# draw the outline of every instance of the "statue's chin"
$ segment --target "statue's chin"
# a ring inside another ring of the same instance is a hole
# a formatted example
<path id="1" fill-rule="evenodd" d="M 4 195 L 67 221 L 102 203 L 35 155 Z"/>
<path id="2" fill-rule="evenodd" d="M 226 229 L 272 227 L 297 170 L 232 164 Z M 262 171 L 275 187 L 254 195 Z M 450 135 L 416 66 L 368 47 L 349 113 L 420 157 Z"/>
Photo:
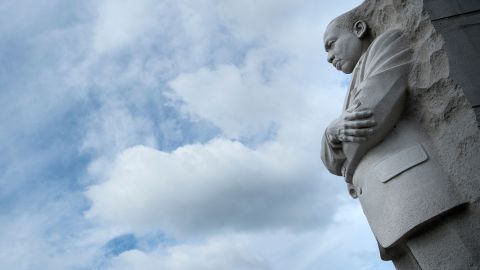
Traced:
<path id="1" fill-rule="evenodd" d="M 351 74 L 353 72 L 354 68 L 355 67 L 349 64 L 351 63 L 347 62 L 343 64 L 341 68 L 341 71 L 346 74 Z"/>
<path id="2" fill-rule="evenodd" d="M 341 71 L 346 74 L 350 74 L 354 71 L 352 70 L 344 70 L 342 69 Z"/>

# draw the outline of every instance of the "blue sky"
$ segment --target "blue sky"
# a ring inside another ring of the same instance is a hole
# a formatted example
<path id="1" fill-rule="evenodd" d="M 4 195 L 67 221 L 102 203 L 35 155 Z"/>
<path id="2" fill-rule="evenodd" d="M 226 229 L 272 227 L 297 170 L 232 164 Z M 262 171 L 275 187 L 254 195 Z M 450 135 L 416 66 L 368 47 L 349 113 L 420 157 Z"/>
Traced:
<path id="1" fill-rule="evenodd" d="M 357 202 L 350 199 L 341 179 L 328 174 L 319 158 L 321 136 L 325 126 L 339 113 L 348 79 L 327 64 L 322 42 L 323 29 L 333 17 L 360 4 L 359 0 L 340 1 L 246 0 L 135 0 L 61 1 L 5 0 L 0 3 L 0 104 L 3 109 L 0 137 L 0 222 L 0 269 L 163 269 L 167 270 L 268 269 L 280 270 L 347 269 L 393 269 L 390 263 L 380 262 L 375 243 Z"/>

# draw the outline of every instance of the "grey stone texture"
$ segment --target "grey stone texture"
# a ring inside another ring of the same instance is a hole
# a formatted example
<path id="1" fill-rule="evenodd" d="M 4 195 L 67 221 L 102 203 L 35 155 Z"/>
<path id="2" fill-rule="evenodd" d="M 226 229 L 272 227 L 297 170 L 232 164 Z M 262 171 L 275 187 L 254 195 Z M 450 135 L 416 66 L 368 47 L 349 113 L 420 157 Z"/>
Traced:
<path id="1" fill-rule="evenodd" d="M 424 4 L 427 11 L 429 12 L 430 18 L 432 21 L 436 21 L 442 19 L 453 17 L 470 13 L 476 12 L 480 10 L 480 1 L 476 0 L 424 0 Z"/>
<path id="2" fill-rule="evenodd" d="M 476 0 L 425 0 L 424 4 L 437 31 L 441 33 L 445 41 L 445 47 L 449 60 L 451 78 L 462 87 L 465 95 L 477 114 L 477 121 L 480 127 L 480 71 L 478 68 L 480 65 L 480 1 Z"/>
<path id="3" fill-rule="evenodd" d="M 328 59 L 336 68 L 346 73 L 353 73 L 352 83 L 347 96 L 342 116 L 328 127 L 323 138 L 322 160 L 331 173 L 344 176 L 350 193 L 354 199 L 358 197 L 379 245 L 381 257 L 386 260 L 392 260 L 398 269 L 480 269 L 480 135 L 474 110 L 480 78 L 477 64 L 470 67 L 462 61 L 452 60 L 451 46 L 458 46 L 456 50 L 470 57 L 469 52 L 461 52 L 461 45 L 448 45 L 449 38 L 459 38 L 455 27 L 461 29 L 464 40 L 470 41 L 470 48 L 478 49 L 478 32 L 469 32 L 469 27 L 477 27 L 477 23 L 468 24 L 468 20 L 476 16 L 477 1 L 440 1 L 404 0 L 366 0 L 359 9 L 373 40 L 364 39 L 362 24 L 355 24 L 354 33 L 362 42 L 359 46 L 353 38 L 349 43 L 351 49 L 362 48 L 362 58 L 356 58 L 356 69 L 346 68 L 352 64 L 341 57 L 342 51 L 329 43 L 329 39 L 343 35 L 335 32 L 330 25 L 325 36 Z M 363 129 L 350 125 L 353 120 Z M 460 20 L 455 24 L 444 20 Z M 345 43 L 338 41 L 338 47 Z M 441 3 L 448 3 L 438 8 Z"/>

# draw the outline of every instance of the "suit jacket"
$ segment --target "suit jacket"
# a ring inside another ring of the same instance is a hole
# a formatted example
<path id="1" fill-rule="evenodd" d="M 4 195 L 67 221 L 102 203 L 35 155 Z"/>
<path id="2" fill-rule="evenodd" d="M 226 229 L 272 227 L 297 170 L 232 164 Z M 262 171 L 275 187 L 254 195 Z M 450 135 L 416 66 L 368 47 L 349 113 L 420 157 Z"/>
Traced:
<path id="1" fill-rule="evenodd" d="M 377 122 L 376 133 L 365 142 L 359 143 L 346 143 L 334 144 L 324 135 L 322 146 L 322 161 L 332 174 L 344 176 L 352 196 L 359 199 L 363 210 L 380 246 L 387 248 L 392 246 L 408 235 L 435 218 L 467 202 L 456 192 L 455 188 L 436 160 L 435 153 L 426 135 L 414 121 L 403 116 L 407 98 L 408 80 L 412 53 L 408 46 L 408 41 L 400 30 L 390 30 L 376 38 L 361 58 L 354 70 L 349 92 L 345 101 L 344 110 L 352 111 L 366 109 L 371 109 Z"/>

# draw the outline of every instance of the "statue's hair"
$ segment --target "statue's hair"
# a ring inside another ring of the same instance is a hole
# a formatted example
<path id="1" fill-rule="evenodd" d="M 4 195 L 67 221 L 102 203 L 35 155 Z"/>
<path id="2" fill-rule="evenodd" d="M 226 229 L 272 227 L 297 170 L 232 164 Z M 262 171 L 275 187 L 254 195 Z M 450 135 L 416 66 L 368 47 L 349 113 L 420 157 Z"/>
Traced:
<path id="1" fill-rule="evenodd" d="M 337 27 L 343 30 L 352 31 L 354 26 L 357 21 L 362 20 L 366 22 L 370 26 L 369 20 L 369 16 L 370 12 L 369 8 L 371 5 L 370 1 L 367 0 L 355 8 L 337 17 L 331 21 L 329 25 L 333 24 Z"/>
<path id="2" fill-rule="evenodd" d="M 358 21 L 363 19 L 361 15 L 359 13 L 359 9 L 358 7 L 337 17 L 330 22 L 330 24 L 334 24 L 336 28 L 337 27 L 343 30 L 352 31 L 355 23 Z"/>

